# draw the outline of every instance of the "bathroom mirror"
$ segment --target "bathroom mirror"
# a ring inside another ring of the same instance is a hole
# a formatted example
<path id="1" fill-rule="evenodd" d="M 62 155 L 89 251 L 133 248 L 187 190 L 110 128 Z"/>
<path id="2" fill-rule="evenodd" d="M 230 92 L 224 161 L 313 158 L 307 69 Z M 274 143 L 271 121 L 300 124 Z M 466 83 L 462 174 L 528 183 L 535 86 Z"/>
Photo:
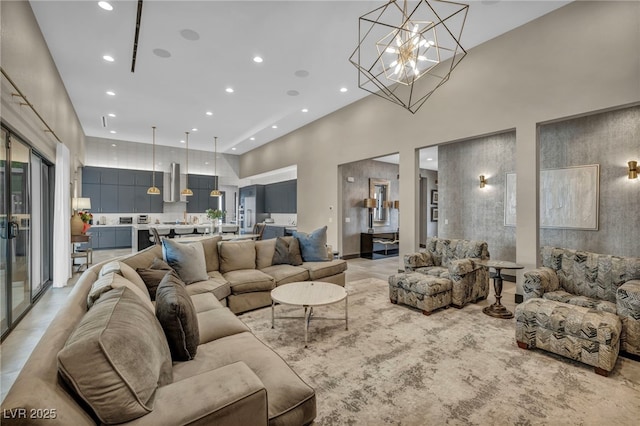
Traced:
<path id="1" fill-rule="evenodd" d="M 390 223 L 389 219 L 390 181 L 385 179 L 374 178 L 370 178 L 370 198 L 376 199 L 376 206 L 373 213 L 373 226 L 388 226 Z"/>

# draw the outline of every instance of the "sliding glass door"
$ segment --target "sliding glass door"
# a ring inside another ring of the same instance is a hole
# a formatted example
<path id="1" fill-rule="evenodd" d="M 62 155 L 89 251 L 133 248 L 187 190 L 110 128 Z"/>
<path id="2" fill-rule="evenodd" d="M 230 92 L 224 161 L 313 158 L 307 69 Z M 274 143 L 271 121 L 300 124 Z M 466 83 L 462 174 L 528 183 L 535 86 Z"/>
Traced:
<path id="1" fill-rule="evenodd" d="M 0 314 L 2 337 L 6 334 L 24 314 L 45 287 L 51 276 L 51 217 L 52 213 L 51 184 L 52 166 L 35 154 L 29 146 L 2 127 L 0 146 Z"/>

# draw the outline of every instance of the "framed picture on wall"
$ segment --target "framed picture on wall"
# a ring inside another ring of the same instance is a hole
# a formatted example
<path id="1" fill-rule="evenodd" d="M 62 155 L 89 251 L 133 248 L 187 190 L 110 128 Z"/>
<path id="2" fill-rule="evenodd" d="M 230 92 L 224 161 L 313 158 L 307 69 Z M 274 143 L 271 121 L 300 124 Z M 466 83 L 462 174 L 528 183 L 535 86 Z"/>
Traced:
<path id="1" fill-rule="evenodd" d="M 438 220 L 438 207 L 431 207 L 431 222 L 437 222 Z"/>
<path id="2" fill-rule="evenodd" d="M 431 190 L 431 204 L 438 204 L 438 191 L 436 190 Z"/>

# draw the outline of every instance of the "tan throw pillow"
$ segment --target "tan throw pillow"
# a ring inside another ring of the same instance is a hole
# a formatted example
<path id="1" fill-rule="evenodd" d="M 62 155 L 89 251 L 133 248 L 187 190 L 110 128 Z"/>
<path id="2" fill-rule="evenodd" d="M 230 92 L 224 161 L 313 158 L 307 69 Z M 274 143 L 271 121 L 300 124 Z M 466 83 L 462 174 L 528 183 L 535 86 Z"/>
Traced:
<path id="1" fill-rule="evenodd" d="M 157 289 L 156 298 L 156 315 L 165 333 L 173 361 L 188 361 L 195 357 L 199 343 L 199 331 L 197 314 L 191 298 L 187 292 L 185 286 L 176 273 L 172 271 L 165 275 Z"/>
<path id="2" fill-rule="evenodd" d="M 110 272 L 109 274 L 100 277 L 93 283 L 91 288 L 87 297 L 87 305 L 90 309 L 104 294 L 113 289 L 118 289 L 124 287 L 129 288 L 139 299 L 142 305 L 143 305 L 153 313 L 156 311 L 152 303 L 145 285 L 144 291 L 140 289 L 140 287 L 115 272 Z"/>
<path id="3" fill-rule="evenodd" d="M 243 240 L 241 241 L 222 241 L 219 245 L 220 267 L 220 272 L 224 274 L 225 273 L 237 270 L 246 269 L 256 269 L 256 257 L 255 242 L 252 240 Z"/>
<path id="4" fill-rule="evenodd" d="M 163 258 L 178 274 L 182 281 L 187 284 L 195 282 L 204 281 L 208 279 L 203 245 L 199 242 L 191 243 L 182 243 L 168 239 L 163 239 L 162 243 L 163 247 Z"/>
<path id="5" fill-rule="evenodd" d="M 222 236 L 215 236 L 200 241 L 203 247 L 205 256 L 206 268 L 207 272 L 215 271 L 219 271 L 218 246 L 218 242 L 222 240 Z"/>
<path id="6" fill-rule="evenodd" d="M 85 315 L 58 355 L 58 369 L 62 378 L 91 408 L 102 423 L 111 424 L 127 422 L 147 414 L 153 410 L 154 395 L 158 387 L 172 382 L 172 367 L 170 353 L 162 328 L 154 315 L 141 306 L 138 297 L 128 286 L 110 291 Z"/>
<path id="7" fill-rule="evenodd" d="M 102 267 L 99 276 L 105 276 L 111 273 L 115 273 L 122 276 L 140 288 L 141 291 L 146 294 L 150 298 L 146 285 L 142 279 L 133 268 L 125 263 L 116 260 L 109 262 Z"/>

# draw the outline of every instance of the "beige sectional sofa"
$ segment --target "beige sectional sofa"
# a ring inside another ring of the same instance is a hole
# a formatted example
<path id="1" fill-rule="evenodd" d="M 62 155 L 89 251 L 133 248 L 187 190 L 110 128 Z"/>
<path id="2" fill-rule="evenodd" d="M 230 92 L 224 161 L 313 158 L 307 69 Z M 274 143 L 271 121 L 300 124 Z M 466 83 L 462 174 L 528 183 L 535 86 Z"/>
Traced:
<path id="1" fill-rule="evenodd" d="M 89 425 L 97 424 L 170 425 L 188 424 L 245 425 L 302 425 L 311 423 L 316 415 L 315 393 L 275 352 L 258 340 L 234 313 L 270 305 L 269 291 L 277 285 L 308 279 L 328 281 L 344 285 L 345 261 L 309 262 L 299 266 L 271 264 L 275 248 L 275 240 L 259 241 L 220 242 L 217 237 L 193 244 L 203 244 L 209 280 L 191 283 L 181 288 L 196 317 L 197 352 L 190 361 L 172 361 L 173 352 L 157 319 L 148 289 L 139 274 L 163 256 L 162 246 L 154 246 L 133 255 L 95 265 L 84 273 L 38 344 L 2 404 L 3 424 Z M 165 276 L 159 286 L 164 289 Z"/>

